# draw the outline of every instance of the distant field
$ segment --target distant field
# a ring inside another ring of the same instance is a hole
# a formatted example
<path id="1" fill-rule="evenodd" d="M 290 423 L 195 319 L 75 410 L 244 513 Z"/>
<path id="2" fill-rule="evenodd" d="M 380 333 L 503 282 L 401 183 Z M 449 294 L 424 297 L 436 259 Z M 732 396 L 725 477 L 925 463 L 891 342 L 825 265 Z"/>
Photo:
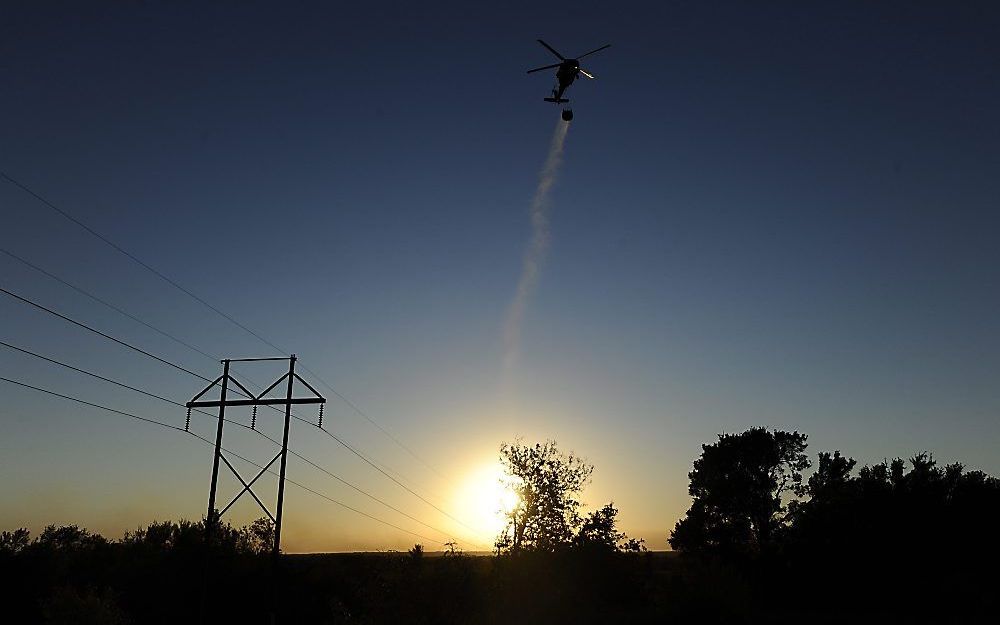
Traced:
<path id="1" fill-rule="evenodd" d="M 290 559 L 297 558 L 320 558 L 327 557 L 334 558 L 344 556 L 371 556 L 376 557 L 397 556 L 409 556 L 408 552 L 402 551 L 387 550 L 385 551 L 330 552 L 321 552 L 286 554 L 285 557 Z M 679 552 L 667 550 L 645 552 L 651 557 L 672 559 L 680 557 Z M 494 557 L 494 551 L 464 551 L 457 555 L 475 557 Z M 433 557 L 452 556 L 456 555 L 445 551 L 423 551 L 424 557 Z"/>

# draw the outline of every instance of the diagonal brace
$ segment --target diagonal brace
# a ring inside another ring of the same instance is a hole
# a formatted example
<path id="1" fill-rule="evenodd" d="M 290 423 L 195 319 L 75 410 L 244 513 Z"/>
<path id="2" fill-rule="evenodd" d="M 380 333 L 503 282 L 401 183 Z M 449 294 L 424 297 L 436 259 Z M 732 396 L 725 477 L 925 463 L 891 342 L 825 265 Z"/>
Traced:
<path id="1" fill-rule="evenodd" d="M 289 374 L 285 373 L 273 383 L 259 394 L 257 397 L 258 400 L 262 399 L 268 393 L 273 389 L 279 385 L 282 381 L 288 378 Z"/>
<path id="2" fill-rule="evenodd" d="M 220 376 L 213 381 L 193 398 L 192 397 L 191 403 L 196 401 L 215 386 L 217 384 L 225 377 L 225 376 Z"/>
<path id="3" fill-rule="evenodd" d="M 323 399 L 322 395 L 311 385 L 305 380 L 300 376 L 298 374 L 294 374 L 294 378 L 296 379 L 308 388 L 308 389 L 314 393 L 317 398 Z"/>
<path id="4" fill-rule="evenodd" d="M 274 522 L 274 517 L 253 491 L 251 487 L 270 467 L 282 454 L 280 451 L 272 460 L 267 463 L 249 483 L 244 480 L 224 455 L 220 454 L 220 456 L 226 465 L 243 485 L 244 487 L 223 509 L 218 515 L 219 519 L 246 491 L 250 494 L 269 518 Z"/>
<path id="5" fill-rule="evenodd" d="M 253 398 L 254 394 L 250 391 L 234 377 L 230 376 L 228 379 L 232 382 L 242 390 L 246 397 Z"/>

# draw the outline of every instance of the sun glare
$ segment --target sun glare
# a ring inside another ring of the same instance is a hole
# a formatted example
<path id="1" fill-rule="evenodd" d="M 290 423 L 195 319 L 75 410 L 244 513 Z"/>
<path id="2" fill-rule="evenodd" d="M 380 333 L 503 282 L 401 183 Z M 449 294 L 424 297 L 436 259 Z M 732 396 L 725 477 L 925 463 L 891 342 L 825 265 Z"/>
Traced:
<path id="1" fill-rule="evenodd" d="M 483 464 L 469 472 L 464 482 L 460 485 L 455 497 L 455 508 L 460 511 L 462 520 L 470 526 L 491 537 L 495 537 L 505 526 L 506 513 L 515 506 L 517 498 L 515 493 L 500 482 L 504 475 L 500 463 Z"/>

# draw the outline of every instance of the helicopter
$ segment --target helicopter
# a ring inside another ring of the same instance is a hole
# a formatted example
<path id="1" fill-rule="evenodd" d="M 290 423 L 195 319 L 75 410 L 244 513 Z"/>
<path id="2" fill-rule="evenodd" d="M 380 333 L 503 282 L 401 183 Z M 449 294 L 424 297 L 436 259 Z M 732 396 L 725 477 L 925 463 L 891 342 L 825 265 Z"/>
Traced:
<path id="1" fill-rule="evenodd" d="M 558 68 L 556 75 L 558 83 L 552 90 L 552 97 L 543 98 L 544 101 L 559 104 L 569 103 L 569 100 L 562 97 L 565 91 L 577 78 L 581 74 L 592 80 L 596 77 L 579 66 L 579 60 L 585 57 L 610 47 L 610 43 L 574 58 L 566 58 L 552 47 L 542 40 L 536 40 L 559 59 L 559 63 L 549 65 L 528 70 L 528 74 L 549 69 Z M 572 109 L 567 108 L 562 111 L 562 119 L 569 122 L 573 119 Z"/>

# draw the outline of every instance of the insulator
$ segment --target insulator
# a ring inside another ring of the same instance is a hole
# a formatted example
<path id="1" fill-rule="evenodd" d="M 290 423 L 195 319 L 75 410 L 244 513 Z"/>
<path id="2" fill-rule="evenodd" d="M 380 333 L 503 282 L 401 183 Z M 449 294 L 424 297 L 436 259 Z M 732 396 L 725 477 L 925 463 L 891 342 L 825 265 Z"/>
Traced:
<path id="1" fill-rule="evenodd" d="M 251 429 L 255 429 L 256 420 L 257 414 L 257 405 L 254 405 L 252 409 L 252 418 Z"/>
<path id="2" fill-rule="evenodd" d="M 191 419 L 191 407 L 188 407 L 187 410 L 185 428 L 185 432 L 189 432 L 189 428 Z"/>
<path id="3" fill-rule="evenodd" d="M 323 427 L 323 422 L 324 410 L 325 404 L 321 403 L 320 406 L 319 410 L 318 423 L 318 427 L 321 428 Z"/>

